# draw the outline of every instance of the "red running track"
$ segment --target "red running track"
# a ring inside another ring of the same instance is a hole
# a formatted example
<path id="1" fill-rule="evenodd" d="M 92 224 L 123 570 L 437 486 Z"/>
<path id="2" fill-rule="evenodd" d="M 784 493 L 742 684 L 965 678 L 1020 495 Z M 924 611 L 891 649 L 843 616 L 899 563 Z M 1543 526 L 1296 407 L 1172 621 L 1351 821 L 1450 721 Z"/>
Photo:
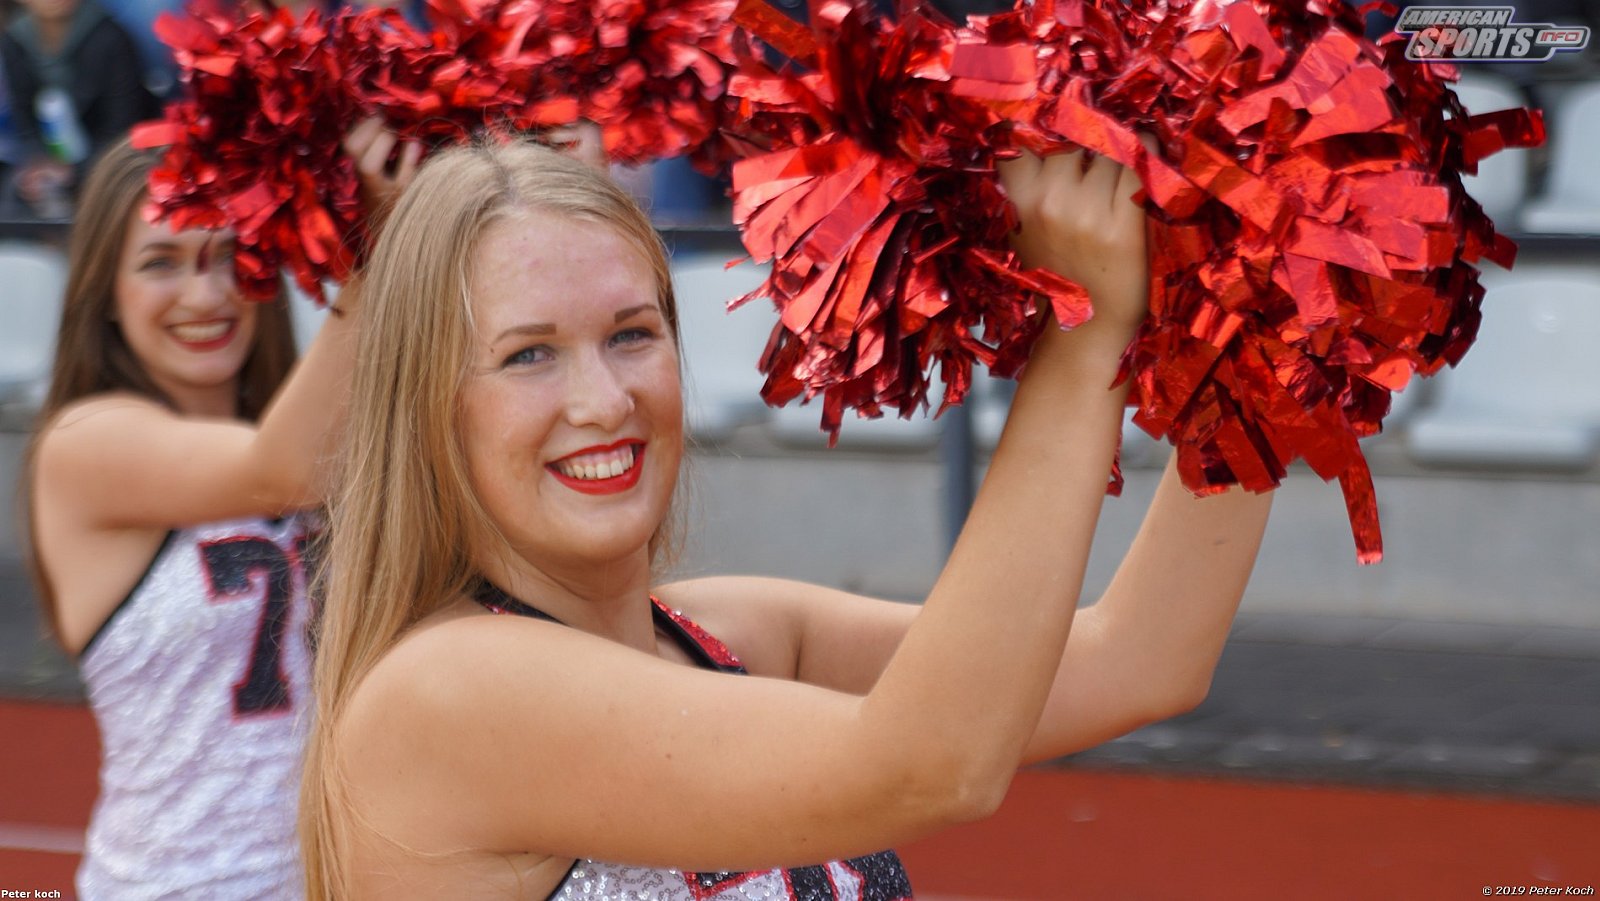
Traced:
<path id="1" fill-rule="evenodd" d="M 1484 887 L 1556 888 L 1600 886 L 1600 805 L 1563 804 L 1503 798 L 1072 770 L 1037 770 L 1020 773 L 1001 811 L 988 819 L 901 848 L 920 898 L 1046 901 L 1061 899 L 1442 899 L 1482 898 Z M 0 890 L 58 890 L 69 898 L 76 851 L 62 850 L 77 844 L 93 800 L 98 747 L 91 718 L 82 707 L 0 701 Z"/>

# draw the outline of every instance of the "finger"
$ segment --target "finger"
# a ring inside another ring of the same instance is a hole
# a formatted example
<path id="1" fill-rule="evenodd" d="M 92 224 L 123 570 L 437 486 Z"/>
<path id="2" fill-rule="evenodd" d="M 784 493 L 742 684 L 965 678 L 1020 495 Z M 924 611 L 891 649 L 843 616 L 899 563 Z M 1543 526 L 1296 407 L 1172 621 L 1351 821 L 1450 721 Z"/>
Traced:
<path id="1" fill-rule="evenodd" d="M 1126 167 L 1119 177 L 1115 193 L 1117 201 L 1113 208 L 1124 210 L 1133 205 L 1130 201 L 1144 185 L 1136 169 Z M 1159 144 L 1154 135 L 1142 132 L 1136 136 L 1148 155 L 1155 156 L 1159 154 Z"/>
<path id="2" fill-rule="evenodd" d="M 1119 179 L 1125 168 L 1108 156 L 1098 155 L 1090 163 L 1083 176 L 1083 189 L 1085 202 L 1103 209 L 1110 209 L 1113 202 Z"/>
<path id="3" fill-rule="evenodd" d="M 1045 158 L 1040 167 L 1039 178 L 1044 182 L 1052 185 L 1062 183 L 1076 184 L 1081 181 L 1089 155 L 1083 148 L 1076 148 L 1070 151 L 1053 154 Z"/>
<path id="4" fill-rule="evenodd" d="M 376 116 L 372 116 L 363 120 L 351 129 L 346 135 L 342 143 L 343 148 L 351 158 L 359 160 L 364 154 L 371 142 L 382 133 L 382 119 Z"/>
<path id="5" fill-rule="evenodd" d="M 996 165 L 1000 180 L 1007 193 L 1015 201 L 1019 194 L 1026 195 L 1037 181 L 1044 160 L 1029 151 L 1024 150 L 1017 158 L 999 161 Z"/>
<path id="6" fill-rule="evenodd" d="M 1142 182 L 1136 170 L 1130 167 L 1122 167 L 1113 191 L 1112 211 L 1124 211 L 1133 206 L 1132 200 L 1135 195 L 1142 187 Z"/>
<path id="7" fill-rule="evenodd" d="M 408 185 L 415 176 L 423 154 L 423 144 L 418 141 L 407 141 L 403 147 L 395 178 L 397 185 L 401 187 Z"/>
<path id="8" fill-rule="evenodd" d="M 358 161 L 358 170 L 370 176 L 380 176 L 385 173 L 389 159 L 399 139 L 395 134 L 386 130 L 381 130 L 367 147 Z"/>

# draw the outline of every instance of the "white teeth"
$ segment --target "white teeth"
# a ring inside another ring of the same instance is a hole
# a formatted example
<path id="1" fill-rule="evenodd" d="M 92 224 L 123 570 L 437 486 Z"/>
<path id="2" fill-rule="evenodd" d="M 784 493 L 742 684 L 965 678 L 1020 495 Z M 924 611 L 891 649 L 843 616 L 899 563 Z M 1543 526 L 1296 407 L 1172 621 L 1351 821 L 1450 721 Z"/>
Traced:
<path id="1" fill-rule="evenodd" d="M 614 478 L 628 471 L 633 467 L 635 460 L 634 448 L 630 445 L 617 450 L 576 459 L 560 460 L 556 465 L 557 470 L 566 477 L 584 480 L 596 480 Z"/>
<path id="2" fill-rule="evenodd" d="M 181 341 L 193 343 L 201 343 L 218 339 L 228 332 L 232 324 L 226 321 L 207 323 L 188 323 L 171 326 L 171 330 Z"/>

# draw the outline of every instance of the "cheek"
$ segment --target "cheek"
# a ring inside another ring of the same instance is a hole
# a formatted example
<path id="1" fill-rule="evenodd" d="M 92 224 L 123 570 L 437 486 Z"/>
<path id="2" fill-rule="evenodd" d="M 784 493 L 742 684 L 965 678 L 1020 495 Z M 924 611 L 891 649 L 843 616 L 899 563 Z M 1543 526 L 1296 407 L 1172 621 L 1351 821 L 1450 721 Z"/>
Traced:
<path id="1" fill-rule="evenodd" d="M 240 335 L 246 340 L 240 343 L 252 346 L 261 321 L 261 303 L 247 301 L 240 304 L 238 317 Z"/>
<path id="2" fill-rule="evenodd" d="M 505 385 L 480 385 L 463 393 L 460 404 L 464 451 L 473 480 L 481 486 L 502 482 L 515 482 L 526 479 L 538 465 L 539 451 L 548 436 L 552 415 L 540 393 Z"/>

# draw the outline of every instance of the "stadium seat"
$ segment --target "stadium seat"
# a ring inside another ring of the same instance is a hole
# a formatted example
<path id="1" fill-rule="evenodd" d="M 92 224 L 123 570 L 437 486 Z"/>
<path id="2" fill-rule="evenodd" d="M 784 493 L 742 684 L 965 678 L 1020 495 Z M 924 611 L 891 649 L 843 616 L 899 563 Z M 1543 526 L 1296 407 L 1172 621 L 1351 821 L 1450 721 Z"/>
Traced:
<path id="1" fill-rule="evenodd" d="M 766 419 L 767 409 L 759 393 L 765 379 L 756 368 L 776 319 L 769 302 L 759 299 L 730 313 L 726 309 L 726 303 L 754 289 L 765 280 L 768 268 L 745 262 L 730 269 L 726 267 L 730 254 L 707 254 L 675 259 L 672 265 L 686 375 L 685 395 L 690 432 L 697 438 L 714 440 L 726 437 L 738 426 Z"/>
<path id="2" fill-rule="evenodd" d="M 1600 81 L 1574 87 L 1560 97 L 1548 128 L 1551 150 L 1549 175 L 1543 195 L 1525 206 L 1522 219 L 1523 229 L 1530 233 L 1600 234 L 1600 180 L 1595 177 L 1594 161 L 1595 148 L 1600 145 Z"/>
<path id="3" fill-rule="evenodd" d="M 0 242 L 0 285 L 4 285 L 4 296 L 0 303 L 0 404 L 41 402 L 47 390 L 67 273 L 64 257 L 57 251 L 44 246 L 19 242 Z"/>
<path id="4" fill-rule="evenodd" d="M 1600 267 L 1549 264 L 1508 273 L 1485 271 L 1484 317 L 1477 340 L 1458 367 L 1437 376 L 1433 404 L 1416 414 L 1407 433 L 1408 452 L 1421 464 L 1573 469 L 1590 467 L 1600 455 L 1600 356 L 1592 346 L 1600 330 Z"/>
<path id="5" fill-rule="evenodd" d="M 1480 162 L 1477 176 L 1465 176 L 1462 181 L 1468 193 L 1482 205 L 1485 211 L 1503 230 L 1517 227 L 1516 214 L 1526 199 L 1529 174 L 1528 150 L 1508 149 L 1492 155 Z M 1464 73 L 1454 90 L 1469 113 L 1473 115 L 1526 106 L 1526 100 L 1513 83 L 1502 78 L 1473 72 Z"/>

